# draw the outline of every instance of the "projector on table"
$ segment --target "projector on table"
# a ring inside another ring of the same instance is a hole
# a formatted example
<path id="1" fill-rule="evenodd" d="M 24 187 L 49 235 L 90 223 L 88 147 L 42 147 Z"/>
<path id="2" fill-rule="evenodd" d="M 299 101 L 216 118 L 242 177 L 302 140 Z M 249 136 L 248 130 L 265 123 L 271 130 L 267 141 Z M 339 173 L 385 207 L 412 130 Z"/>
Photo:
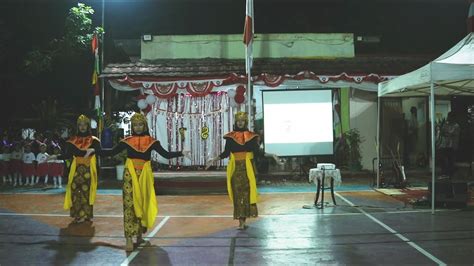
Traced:
<path id="1" fill-rule="evenodd" d="M 322 169 L 328 170 L 332 170 L 336 169 L 336 168 L 335 164 L 327 163 L 318 163 L 317 165 L 317 169 L 323 170 Z"/>

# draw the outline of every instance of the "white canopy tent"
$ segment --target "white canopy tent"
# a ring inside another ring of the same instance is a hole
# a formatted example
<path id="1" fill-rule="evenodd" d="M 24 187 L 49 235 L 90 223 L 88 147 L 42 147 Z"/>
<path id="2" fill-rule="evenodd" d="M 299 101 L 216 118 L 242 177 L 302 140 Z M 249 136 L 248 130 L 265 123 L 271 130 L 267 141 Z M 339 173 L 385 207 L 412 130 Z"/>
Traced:
<path id="1" fill-rule="evenodd" d="M 421 68 L 388 81 L 379 83 L 378 88 L 378 94 L 379 98 L 378 103 L 378 114 L 377 142 L 380 143 L 380 97 L 401 97 L 424 96 L 429 96 L 431 123 L 431 149 L 432 171 L 432 213 L 434 213 L 435 177 L 435 111 L 435 95 L 467 95 L 474 96 L 474 33 L 471 32 L 462 40 L 449 50 L 439 57 Z M 377 169 L 377 186 L 379 186 L 380 173 Z M 380 157 L 380 144 L 378 150 L 378 157 Z"/>

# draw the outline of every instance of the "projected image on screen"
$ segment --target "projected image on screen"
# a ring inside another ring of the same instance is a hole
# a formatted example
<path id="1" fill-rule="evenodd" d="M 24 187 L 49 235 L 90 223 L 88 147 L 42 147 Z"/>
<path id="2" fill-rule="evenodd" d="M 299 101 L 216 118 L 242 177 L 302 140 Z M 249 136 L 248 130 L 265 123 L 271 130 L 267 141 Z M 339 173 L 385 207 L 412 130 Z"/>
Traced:
<path id="1" fill-rule="evenodd" d="M 282 156 L 297 156 L 312 155 L 333 154 L 333 126 L 332 99 L 331 90 L 287 90 L 283 91 L 262 91 L 263 104 L 264 126 L 264 137 L 265 152 L 272 153 Z"/>

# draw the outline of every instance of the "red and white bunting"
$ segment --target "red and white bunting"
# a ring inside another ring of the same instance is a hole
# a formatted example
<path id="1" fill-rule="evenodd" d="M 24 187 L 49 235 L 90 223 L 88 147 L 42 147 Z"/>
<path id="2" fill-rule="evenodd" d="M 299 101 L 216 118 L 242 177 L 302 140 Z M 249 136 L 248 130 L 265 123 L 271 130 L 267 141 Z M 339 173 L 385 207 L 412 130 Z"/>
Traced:
<path id="1" fill-rule="evenodd" d="M 242 85 L 247 84 L 247 77 L 233 73 L 226 77 L 213 77 L 190 80 L 164 80 L 156 78 L 144 77 L 138 77 L 132 78 L 128 76 L 122 79 L 111 79 L 109 81 L 113 88 L 123 91 L 143 90 L 148 91 L 147 94 L 153 94 L 160 98 L 171 98 L 178 94 L 189 94 L 194 97 L 201 97 L 219 89 L 219 87 L 235 85 Z M 360 84 L 364 83 L 373 85 L 391 78 L 393 76 L 381 76 L 376 74 L 362 75 L 351 75 L 344 73 L 337 75 L 317 75 L 310 71 L 302 71 L 295 75 L 283 75 L 263 74 L 252 77 L 254 84 L 275 88 L 281 85 L 286 81 L 294 81 L 313 80 L 325 84 L 332 82 L 344 81 L 350 84 Z"/>

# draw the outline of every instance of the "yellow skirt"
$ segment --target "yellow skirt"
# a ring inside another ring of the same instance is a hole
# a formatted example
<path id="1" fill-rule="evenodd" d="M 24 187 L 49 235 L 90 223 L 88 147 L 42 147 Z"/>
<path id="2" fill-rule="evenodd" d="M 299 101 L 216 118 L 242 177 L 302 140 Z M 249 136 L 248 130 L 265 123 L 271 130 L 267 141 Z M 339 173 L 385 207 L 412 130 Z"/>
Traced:
<path id="1" fill-rule="evenodd" d="M 154 224 L 158 211 L 156 197 L 154 187 L 154 179 L 150 161 L 145 161 L 141 164 L 136 160 L 127 159 L 125 166 L 124 176 L 123 193 L 124 221 L 125 236 L 128 237 L 137 236 L 141 230 L 141 232 L 145 232 L 147 228 L 150 229 Z"/>

